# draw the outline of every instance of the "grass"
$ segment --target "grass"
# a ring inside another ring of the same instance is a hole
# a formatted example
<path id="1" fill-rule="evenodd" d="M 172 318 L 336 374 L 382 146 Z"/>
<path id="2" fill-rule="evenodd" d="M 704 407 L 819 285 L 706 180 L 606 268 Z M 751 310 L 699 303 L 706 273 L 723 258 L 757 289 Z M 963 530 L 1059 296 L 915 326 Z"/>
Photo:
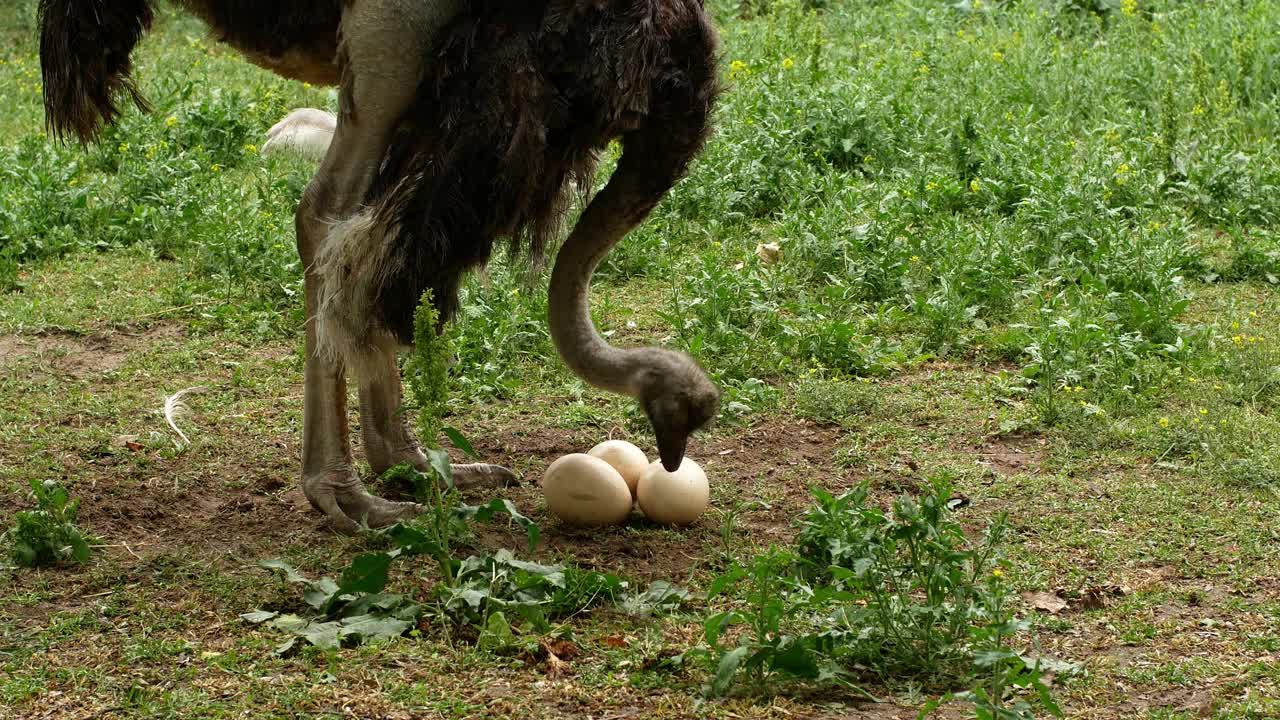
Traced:
<path id="1" fill-rule="evenodd" d="M 1280 304 L 1278 52 L 1280 3 L 1074 2 L 752 2 L 710 2 L 722 30 L 725 82 L 716 136 L 689 176 L 603 265 L 594 298 L 598 323 L 622 343 L 658 341 L 696 354 L 727 394 L 719 427 L 692 447 L 713 480 L 713 512 L 684 532 L 637 523 L 607 532 L 578 534 L 549 520 L 536 488 L 515 489 L 509 497 L 545 531 L 538 558 L 707 590 L 711 579 L 762 549 L 791 542 L 814 485 L 838 494 L 866 480 L 880 505 L 943 474 L 970 503 L 958 516 L 974 537 L 1001 512 L 1009 516 L 1008 581 L 1016 591 L 1056 592 L 1072 604 L 1057 616 L 1020 608 L 1038 627 L 1018 648 L 1082 664 L 1086 672 L 1056 679 L 1055 696 L 1069 717 L 1262 718 L 1280 713 L 1280 534 Z M 549 677 L 543 660 L 487 654 L 437 634 L 367 648 L 272 655 L 282 638 L 238 622 L 238 613 L 296 604 L 296 593 L 255 567 L 260 559 L 280 556 L 310 576 L 336 575 L 365 545 L 326 534 L 295 488 L 301 411 L 301 272 L 292 244 L 293 207 L 312 170 L 306 163 L 257 155 L 265 129 L 295 106 L 331 106 L 330 92 L 273 78 L 208 40 L 195 22 L 168 12 L 138 53 L 139 79 L 156 112 L 130 113 L 97 148 L 58 147 L 43 136 L 32 0 L 0 11 L 0 488 L 9 507 L 30 509 L 29 480 L 57 480 L 81 501 L 79 523 L 100 544 L 87 568 L 0 572 L 0 716 L 151 716 L 428 715 L 840 716 L 861 697 L 784 685 L 698 705 L 703 670 L 663 671 L 659 658 L 697 646 L 705 611 L 638 620 L 603 609 L 571 617 L 561 627 L 582 650 L 567 675 Z M 630 403 L 591 390 L 558 365 L 545 330 L 545 286 L 499 260 L 485 278 L 467 282 L 449 418 L 485 456 L 537 478 L 550 460 L 613 435 L 649 444 L 644 418 Z M 910 681 L 886 678 L 862 713 L 907 716 L 932 696 Z M 184 427 L 195 443 L 179 449 L 158 412 L 165 395 L 201 384 Z M 486 548 L 521 546 L 520 531 L 481 532 Z M 756 255 L 763 243 L 779 244 L 778 261 Z"/>

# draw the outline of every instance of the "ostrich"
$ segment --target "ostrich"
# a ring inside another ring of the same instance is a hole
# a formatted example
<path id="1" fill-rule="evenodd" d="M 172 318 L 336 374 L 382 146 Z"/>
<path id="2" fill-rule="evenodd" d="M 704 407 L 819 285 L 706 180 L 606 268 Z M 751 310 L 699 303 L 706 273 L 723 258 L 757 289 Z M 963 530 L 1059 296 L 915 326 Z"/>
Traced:
<path id="1" fill-rule="evenodd" d="M 549 286 L 549 331 L 564 363 L 587 383 L 637 400 L 653 427 L 661 461 L 670 471 L 680 466 L 690 434 L 706 425 L 718 411 L 719 391 L 690 356 L 663 348 L 613 348 L 594 330 L 587 295 L 592 273 L 609 249 L 645 218 L 704 144 L 716 91 L 715 33 L 700 0 L 396 0 L 174 0 L 250 61 L 288 78 L 339 87 L 339 110 L 331 144 L 296 210 L 297 246 L 305 271 L 307 319 L 301 484 L 307 499 L 340 532 L 390 524 L 422 509 L 368 494 L 352 464 L 346 410 L 346 370 L 357 377 L 365 454 L 375 474 L 403 461 L 424 468 L 427 460 L 397 412 L 403 398 L 395 354 L 412 340 L 413 308 L 428 288 L 443 319 L 454 316 L 462 275 L 487 261 L 498 238 L 506 239 L 512 256 L 539 263 L 567 208 L 572 188 L 590 183 L 599 152 L 616 138 L 624 148 L 610 181 L 590 201 L 556 254 Z M 88 142 L 119 114 L 121 97 L 147 107 L 130 75 L 132 50 L 152 24 L 154 0 L 41 0 L 40 30 L 46 116 L 52 134 Z M 504 467 L 474 464 L 454 466 L 458 485 L 497 484 L 514 478 Z"/>

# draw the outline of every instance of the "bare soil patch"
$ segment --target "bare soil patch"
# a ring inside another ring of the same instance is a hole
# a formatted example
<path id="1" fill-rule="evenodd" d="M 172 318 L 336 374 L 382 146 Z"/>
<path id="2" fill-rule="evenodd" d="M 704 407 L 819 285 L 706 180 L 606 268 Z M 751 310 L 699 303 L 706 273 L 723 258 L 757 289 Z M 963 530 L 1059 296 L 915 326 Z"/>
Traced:
<path id="1" fill-rule="evenodd" d="M 970 451 L 976 456 L 977 464 L 1003 477 L 1026 473 L 1038 473 L 1046 453 L 1044 439 L 1036 436 L 1015 435 L 988 438 Z"/>
<path id="2" fill-rule="evenodd" d="M 30 364 L 29 373 L 62 374 L 78 379 L 85 379 L 118 370 L 134 350 L 154 345 L 166 340 L 179 340 L 185 333 L 184 325 L 176 323 L 158 323 L 137 331 L 125 329 L 112 331 L 98 330 L 85 335 L 60 331 L 46 331 L 30 334 L 0 335 L 0 367 L 10 368 Z"/>

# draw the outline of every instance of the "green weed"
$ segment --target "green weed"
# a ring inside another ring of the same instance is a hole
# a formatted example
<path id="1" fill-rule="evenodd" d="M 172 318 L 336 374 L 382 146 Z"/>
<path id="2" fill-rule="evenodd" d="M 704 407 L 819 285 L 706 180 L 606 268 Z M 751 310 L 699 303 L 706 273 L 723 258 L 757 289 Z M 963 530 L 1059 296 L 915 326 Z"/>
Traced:
<path id="1" fill-rule="evenodd" d="M 32 510 L 18 511 L 15 515 L 15 525 L 0 536 L 0 545 L 8 546 L 11 559 L 20 567 L 43 567 L 65 562 L 86 563 L 90 556 L 90 539 L 76 525 L 79 501 L 71 499 L 66 489 L 54 482 L 31 480 L 30 487 L 38 508 Z"/>
<path id="2" fill-rule="evenodd" d="M 873 676 L 883 683 L 912 677 L 934 688 L 972 682 L 972 690 L 944 697 L 972 700 L 980 718 L 1031 718 L 1036 707 L 1061 716 L 1042 679 L 1040 665 L 1009 648 L 1015 637 L 1028 632 L 1029 623 L 1014 616 L 1005 571 L 997 559 L 1008 528 L 1003 516 L 994 519 L 981 543 L 972 544 L 952 516 L 950 484 L 941 478 L 922 497 L 900 496 L 889 513 L 869 503 L 865 485 L 838 497 L 816 489 L 816 502 L 802 520 L 795 551 L 772 549 L 732 568 L 710 583 L 708 600 L 732 591 L 742 607 L 717 613 L 703 620 L 705 647 L 693 654 L 708 656 L 714 668 L 706 689 L 711 694 L 726 694 L 743 669 L 760 689 L 775 675 L 811 682 L 839 684 L 857 690 L 859 677 Z M 1031 695 L 1010 698 L 1009 689 L 1031 690 Z M 727 643 L 732 627 L 741 625 L 746 630 Z"/>

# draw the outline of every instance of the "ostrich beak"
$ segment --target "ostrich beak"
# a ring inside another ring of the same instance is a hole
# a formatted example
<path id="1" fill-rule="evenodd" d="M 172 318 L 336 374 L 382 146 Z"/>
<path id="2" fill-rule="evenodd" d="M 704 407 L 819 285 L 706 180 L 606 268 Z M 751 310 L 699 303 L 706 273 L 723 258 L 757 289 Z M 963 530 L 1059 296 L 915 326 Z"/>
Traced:
<path id="1" fill-rule="evenodd" d="M 664 429 L 655 427 L 655 432 L 659 454 L 663 467 L 670 472 L 674 472 L 680 467 L 686 451 L 688 435 L 677 430 Z"/>

